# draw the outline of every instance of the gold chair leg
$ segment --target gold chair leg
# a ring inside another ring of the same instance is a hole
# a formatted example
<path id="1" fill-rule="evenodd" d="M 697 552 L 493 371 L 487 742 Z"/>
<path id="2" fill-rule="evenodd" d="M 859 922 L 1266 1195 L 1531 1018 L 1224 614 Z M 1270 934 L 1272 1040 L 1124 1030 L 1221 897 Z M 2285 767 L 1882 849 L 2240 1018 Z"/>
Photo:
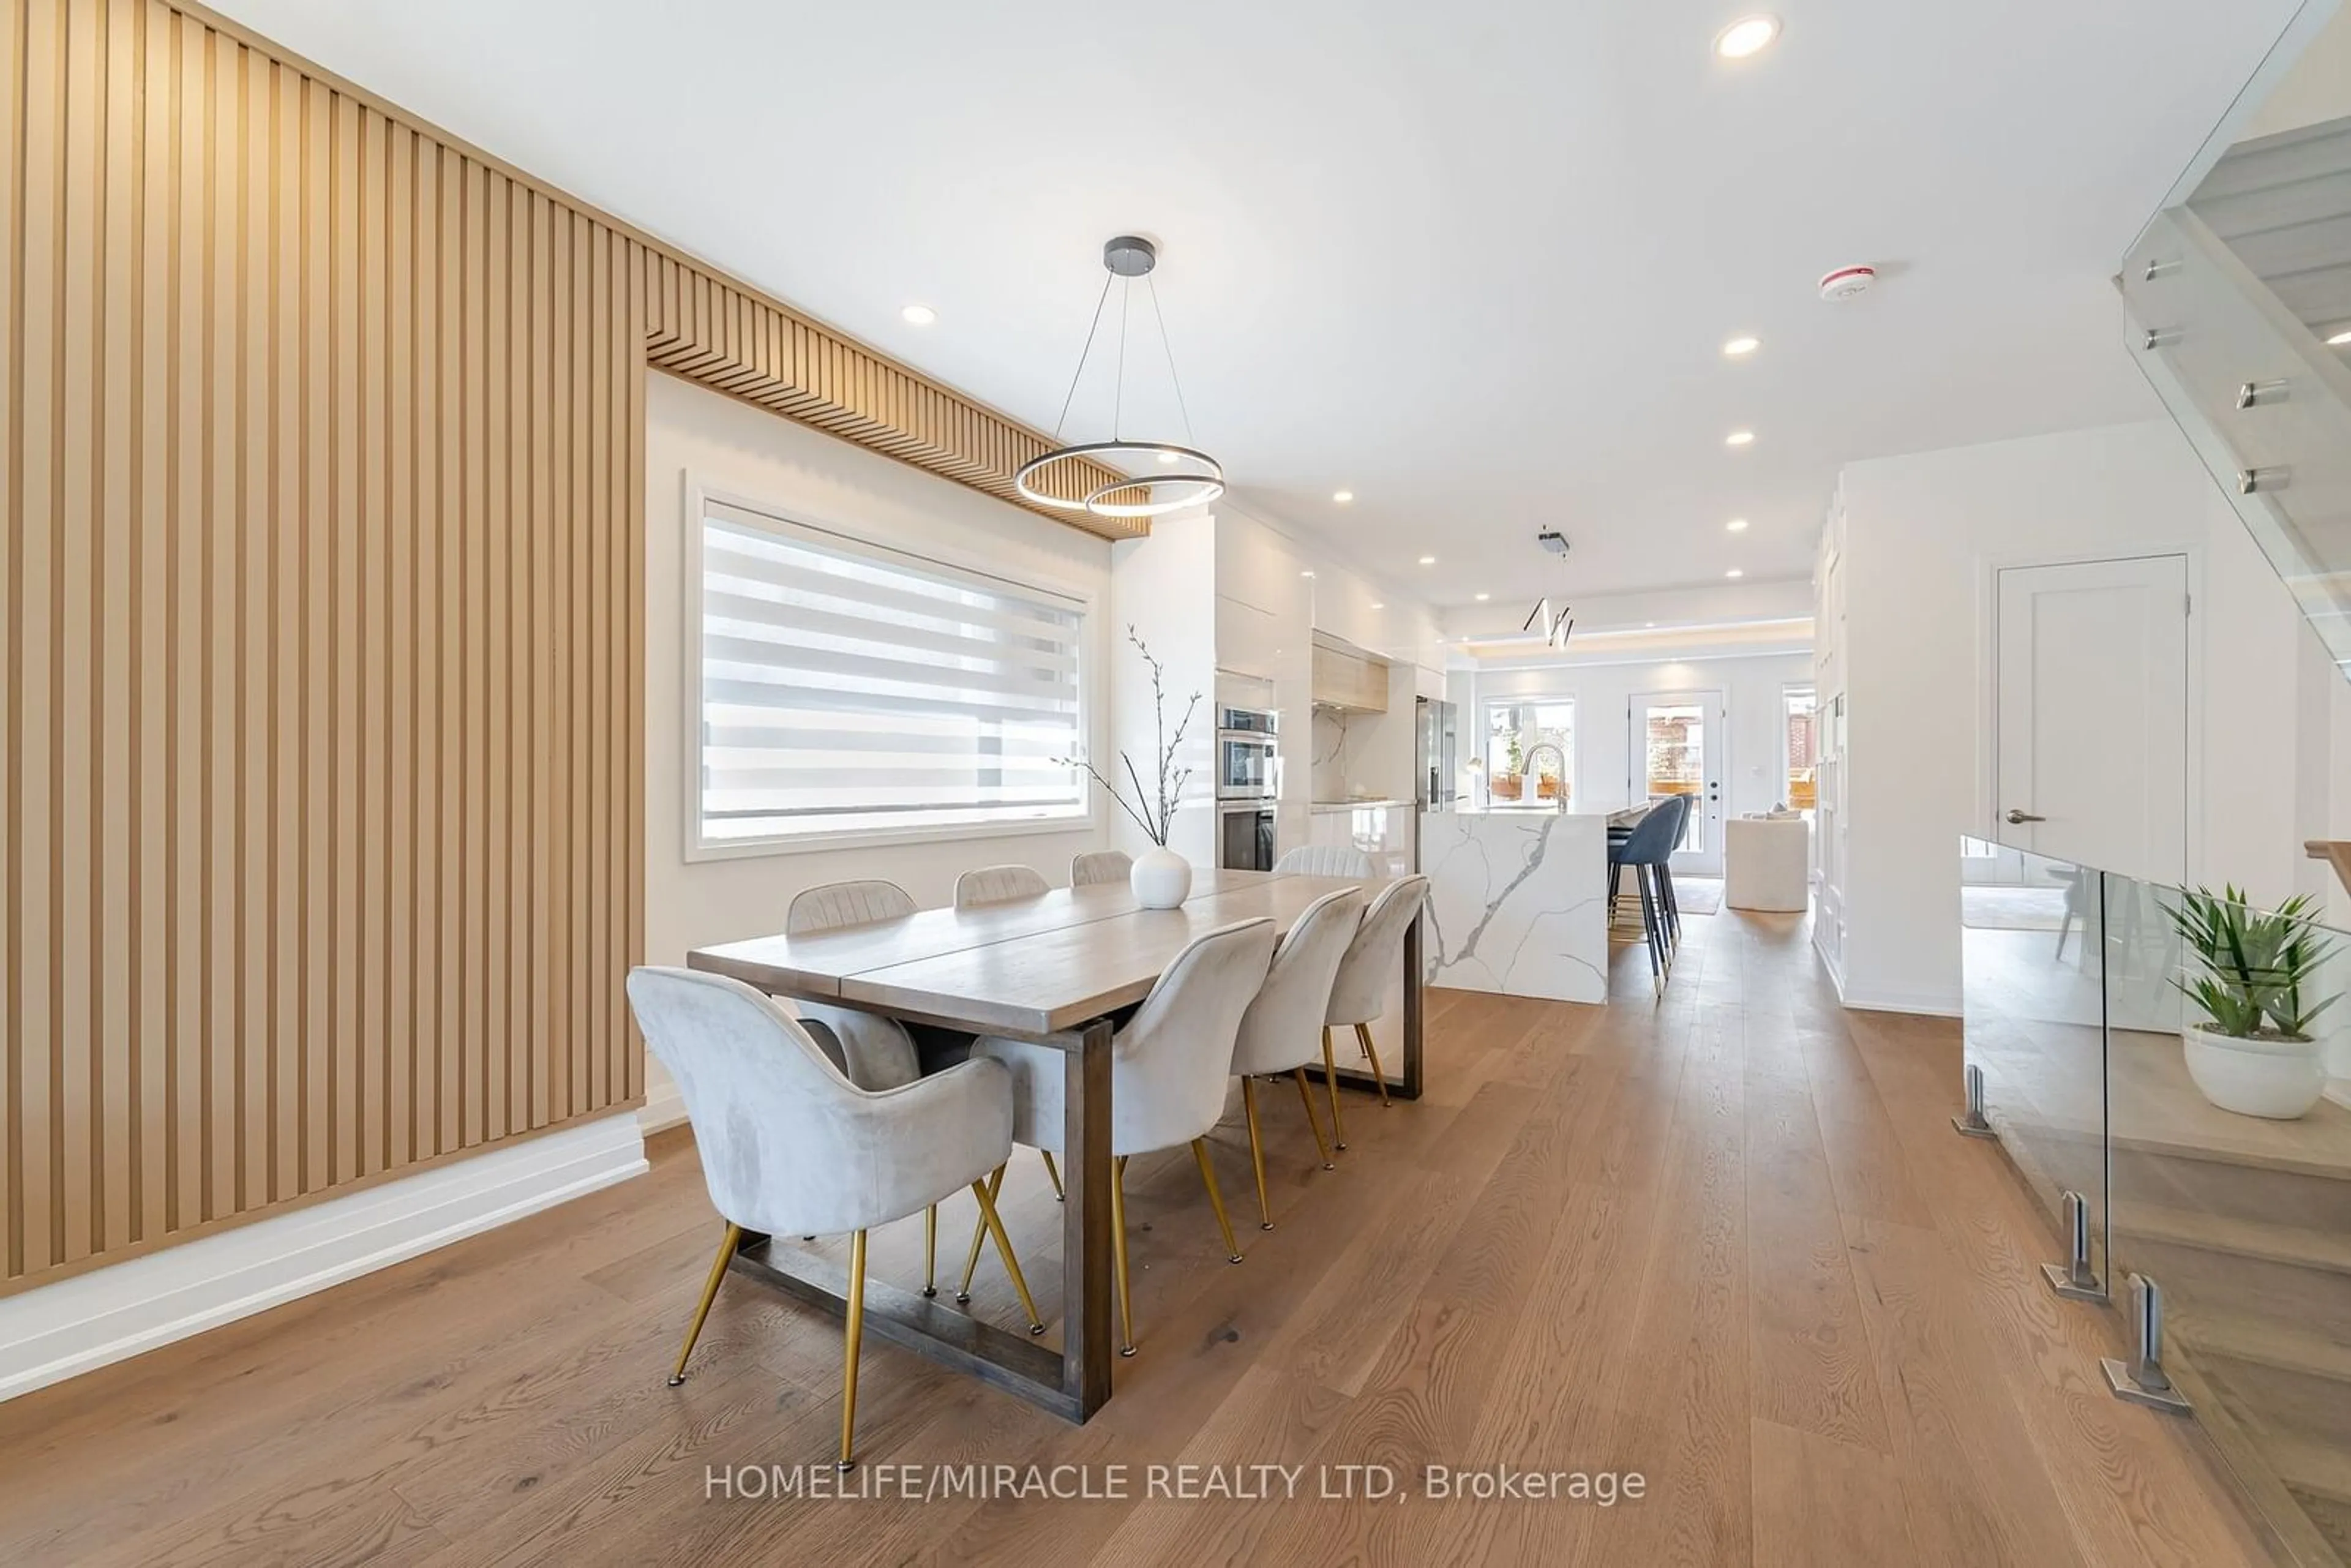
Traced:
<path id="1" fill-rule="evenodd" d="M 1136 1352 L 1132 1316 L 1128 1251 L 1123 1183 L 1126 1159 L 1123 1155 L 1113 1160 L 1113 1177 L 1111 1197 L 1115 1280 L 1122 1332 L 1121 1356 L 1132 1357 Z"/>
<path id="2" fill-rule="evenodd" d="M 960 1304 L 968 1304 L 971 1300 L 971 1287 L 986 1233 L 985 1213 L 976 1218 L 974 1229 L 956 1300 Z M 999 1193 L 1007 1167 L 1000 1165 L 989 1177 L 988 1192 L 991 1200 Z"/>
<path id="3" fill-rule="evenodd" d="M 844 1359 L 844 1392 L 838 1469 L 844 1472 L 853 1468 L 852 1447 L 859 1367 L 864 1312 L 864 1291 L 868 1234 L 862 1229 L 853 1232 L 849 1276 Z"/>
<path id="4" fill-rule="evenodd" d="M 925 1299 L 936 1297 L 935 1270 L 937 1231 L 937 1207 L 935 1203 L 925 1209 L 925 1280 L 921 1293 Z"/>
<path id="5" fill-rule="evenodd" d="M 1269 1231 L 1274 1228 L 1270 1218 L 1257 1108 L 1254 1079 L 1244 1074 L 1242 1084 L 1245 1114 L 1261 1220 L 1260 1228 Z"/>
<path id="6" fill-rule="evenodd" d="M 1057 1202 L 1064 1201 L 1065 1196 L 1063 1183 L 1053 1156 L 1050 1151 L 1040 1149 L 1040 1154 L 1055 1192 Z"/>
<path id="7" fill-rule="evenodd" d="M 1202 1137 L 1194 1139 L 1191 1145 L 1224 1241 L 1227 1246 L 1229 1264 L 1238 1264 L 1243 1261 L 1215 1178 L 1206 1139 Z"/>
<path id="8" fill-rule="evenodd" d="M 667 1385 L 674 1387 L 684 1384 L 685 1367 L 726 1270 L 728 1263 L 737 1249 L 741 1233 L 739 1227 L 730 1222 L 726 1225 L 719 1249 L 709 1274 L 696 1311 L 693 1318 L 674 1373 L 667 1380 Z"/>
<path id="9" fill-rule="evenodd" d="M 987 1182 L 974 1181 L 972 1187 L 980 1207 L 983 1222 L 990 1234 L 1028 1318 L 1029 1333 L 1041 1336 L 1045 1329 L 1003 1227 Z"/>
<path id="10" fill-rule="evenodd" d="M 1341 1110 L 1333 1050 L 1330 1030 L 1327 1025 L 1322 1029 L 1322 1044 L 1325 1071 L 1326 1089 L 1332 1118 L 1335 1147 L 1343 1151 L 1348 1147 L 1344 1137 L 1343 1114 Z"/>
<path id="11" fill-rule="evenodd" d="M 1311 1090 L 1304 1067 L 1293 1068 L 1293 1079 L 1301 1095 L 1302 1104 L 1321 1157 L 1322 1168 L 1328 1170 L 1335 1168 L 1332 1155 L 1316 1114 Z"/>
<path id="12" fill-rule="evenodd" d="M 1362 1051 L 1370 1066 L 1377 1085 L 1382 1107 L 1387 1109 L 1391 1103 L 1388 1088 L 1371 1034 L 1366 1024 L 1360 1022 L 1354 1025 Z"/>

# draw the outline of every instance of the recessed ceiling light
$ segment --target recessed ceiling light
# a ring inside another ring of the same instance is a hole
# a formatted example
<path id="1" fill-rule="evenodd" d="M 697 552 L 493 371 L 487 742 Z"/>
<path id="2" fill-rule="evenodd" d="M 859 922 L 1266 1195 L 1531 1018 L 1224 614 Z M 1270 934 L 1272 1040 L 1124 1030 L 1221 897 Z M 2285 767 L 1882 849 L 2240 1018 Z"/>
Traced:
<path id="1" fill-rule="evenodd" d="M 1352 502 L 1354 497 L 1353 493 L 1350 490 L 1342 489 L 1333 492 L 1332 497 L 1333 502 L 1339 504 L 1346 504 Z"/>
<path id="2" fill-rule="evenodd" d="M 1489 601 L 1491 596 L 1489 592 L 1479 592 L 1474 595 L 1475 600 L 1481 602 Z"/>
<path id="3" fill-rule="evenodd" d="M 1303 570 L 1300 574 L 1302 579 L 1313 579 L 1316 575 L 1314 571 L 1311 570 Z"/>
<path id="4" fill-rule="evenodd" d="M 1369 604 L 1369 609 L 1375 611 L 1380 611 L 1384 609 L 1384 602 L 1374 601 Z"/>
<path id="5" fill-rule="evenodd" d="M 1653 629 L 1658 624 L 1655 622 L 1651 621 L 1645 622 L 1645 628 Z"/>
<path id="6" fill-rule="evenodd" d="M 935 310 L 926 305 L 917 303 L 905 306 L 901 312 L 902 319 L 910 325 L 925 326 L 934 324 L 938 319 Z"/>
<path id="7" fill-rule="evenodd" d="M 1721 57 L 1734 59 L 1749 57 L 1767 47 L 1775 40 L 1781 29 L 1781 22 L 1775 16 L 1755 15 L 1736 20 L 1722 29 L 1714 39 L 1714 50 Z"/>
<path id="8" fill-rule="evenodd" d="M 2329 346 L 2341 346 L 2351 345 L 2351 328 L 2336 332 L 2327 338 L 2326 341 Z"/>
<path id="9" fill-rule="evenodd" d="M 1739 335 L 1729 339 L 1722 345 L 1722 351 L 1726 356 L 1737 358 L 1751 354 L 1760 347 L 1760 340 L 1750 335 Z"/>
<path id="10" fill-rule="evenodd" d="M 1756 439 L 1753 431 L 1739 430 L 1731 433 L 1725 438 L 1727 445 L 1733 447 L 1742 447 L 1751 444 Z"/>
<path id="11" fill-rule="evenodd" d="M 1731 579 L 1738 579 L 1743 577 L 1743 569 L 1732 568 L 1726 572 L 1726 577 Z"/>
<path id="12" fill-rule="evenodd" d="M 1744 518 L 1732 518 L 1725 525 L 1728 531 L 1737 532 L 1745 531 L 1749 526 L 1748 520 Z"/>
<path id="13" fill-rule="evenodd" d="M 1428 566 L 1436 563 L 1437 558 L 1433 555 L 1425 555 L 1418 558 L 1418 565 Z"/>

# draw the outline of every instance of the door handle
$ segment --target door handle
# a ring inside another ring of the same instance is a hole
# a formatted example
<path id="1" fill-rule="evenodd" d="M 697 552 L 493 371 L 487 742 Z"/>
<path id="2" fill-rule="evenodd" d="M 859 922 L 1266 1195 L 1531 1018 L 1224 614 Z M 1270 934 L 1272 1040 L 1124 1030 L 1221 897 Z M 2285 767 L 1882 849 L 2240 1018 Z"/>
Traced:
<path id="1" fill-rule="evenodd" d="M 2019 809 L 2011 809 L 2005 815 L 2006 821 L 2013 826 L 2044 821 L 2044 817 L 2026 812 Z"/>

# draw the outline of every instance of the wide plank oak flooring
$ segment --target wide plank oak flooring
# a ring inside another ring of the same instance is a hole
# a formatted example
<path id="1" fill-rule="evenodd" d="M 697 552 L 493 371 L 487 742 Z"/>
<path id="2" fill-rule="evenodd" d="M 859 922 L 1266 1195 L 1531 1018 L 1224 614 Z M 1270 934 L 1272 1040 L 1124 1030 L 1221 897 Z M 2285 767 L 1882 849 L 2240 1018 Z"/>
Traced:
<path id="1" fill-rule="evenodd" d="M 2054 1245 L 2049 1223 L 1993 1147 L 1953 1135 L 1959 1030 L 1951 1021 L 1844 1012 L 1821 977 L 1799 917 L 1694 915 L 1667 997 L 1654 1001 L 1639 949 L 1619 949 L 1606 1009 L 1431 992 L 1426 1098 L 1389 1109 L 1350 1095 L 1338 1170 L 1321 1171 L 1292 1089 L 1260 1091 L 1277 1229 L 1260 1232 L 1238 1103 L 1214 1137 L 1217 1171 L 1248 1261 L 1226 1264 L 1188 1154 L 1138 1158 L 1128 1174 L 1140 1355 L 1117 1366 L 1118 1396 L 1078 1428 L 869 1338 L 860 1398 L 860 1456 L 874 1465 L 1128 1466 L 1128 1498 L 758 1500 L 706 1496 L 709 1467 L 825 1464 L 839 1424 L 839 1330 L 741 1279 L 725 1286 L 683 1388 L 663 1383 L 718 1233 L 684 1130 L 653 1139 L 651 1176 L 213 1333 L 0 1406 L 0 1563 L 97 1564 L 975 1563 L 2261 1563 L 2271 1549 L 2234 1507 L 2195 1427 L 2109 1398 L 2095 1359 L 2119 1349 L 2111 1315 L 2055 1301 L 2035 1273 Z M 1420 1495 L 1426 1465 L 1640 1473 L 1638 1501 L 1487 1500 Z M 1002 1207 L 1039 1301 L 1059 1301 L 1059 1210 L 1034 1155 L 1016 1155 Z M 1298 1499 L 1152 1498 L 1141 1480 L 1147 1465 L 1301 1467 Z M 919 1219 L 875 1234 L 874 1271 L 912 1287 L 922 1269 Z M 1389 1467 L 1399 1499 L 1322 1500 L 1354 1466 Z M 991 1253 L 969 1309 L 1011 1326 L 1019 1310 Z M 970 1229 L 968 1200 L 942 1210 L 941 1271 L 950 1293 Z"/>

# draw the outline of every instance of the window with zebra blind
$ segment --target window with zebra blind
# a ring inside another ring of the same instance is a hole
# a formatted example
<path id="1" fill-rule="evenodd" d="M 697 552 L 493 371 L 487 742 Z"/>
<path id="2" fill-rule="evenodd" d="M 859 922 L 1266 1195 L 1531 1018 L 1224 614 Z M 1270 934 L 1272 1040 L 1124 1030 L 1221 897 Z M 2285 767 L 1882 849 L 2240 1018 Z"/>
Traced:
<path id="1" fill-rule="evenodd" d="M 688 578 L 700 599 L 686 618 L 695 643 L 686 664 L 699 718 L 693 745 L 688 852 L 700 858 L 895 838 L 946 837 L 1077 826 L 1091 818 L 1083 774 L 1065 760 L 1084 755 L 1088 695 L 1083 676 L 1088 604 L 1061 591 L 963 568 L 714 497 L 704 498 Z"/>

